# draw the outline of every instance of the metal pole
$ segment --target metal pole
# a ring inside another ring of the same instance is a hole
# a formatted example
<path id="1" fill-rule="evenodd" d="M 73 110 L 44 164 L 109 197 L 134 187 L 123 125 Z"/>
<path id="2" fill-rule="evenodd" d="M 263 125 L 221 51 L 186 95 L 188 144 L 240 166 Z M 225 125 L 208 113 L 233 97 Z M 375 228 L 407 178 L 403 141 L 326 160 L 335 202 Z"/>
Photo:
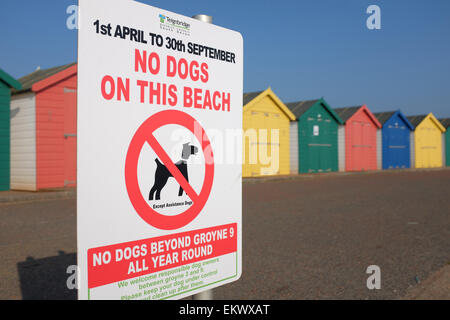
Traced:
<path id="1" fill-rule="evenodd" d="M 208 15 L 203 14 L 199 14 L 192 17 L 193 18 L 199 20 L 203 22 L 212 24 L 213 20 L 213 17 Z"/>
<path id="2" fill-rule="evenodd" d="M 192 296 L 193 300 L 213 300 L 213 294 L 212 290 L 207 290 L 200 293 L 196 294 Z M 192 17 L 203 22 L 212 24 L 213 20 L 213 18 L 214 17 L 203 14 L 199 14 Z"/>

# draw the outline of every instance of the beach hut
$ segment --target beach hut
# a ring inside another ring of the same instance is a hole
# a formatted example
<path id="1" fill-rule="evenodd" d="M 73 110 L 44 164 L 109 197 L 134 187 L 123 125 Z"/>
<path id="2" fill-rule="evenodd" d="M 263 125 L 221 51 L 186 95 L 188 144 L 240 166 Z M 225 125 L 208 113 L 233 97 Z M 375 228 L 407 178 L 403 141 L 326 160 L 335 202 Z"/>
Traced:
<path id="1" fill-rule="evenodd" d="M 384 112 L 374 113 L 374 114 L 382 126 L 381 132 L 382 134 L 381 144 L 380 146 L 382 150 L 382 169 L 407 168 L 411 168 L 411 150 L 410 152 L 411 144 L 410 142 L 411 132 L 415 129 L 401 111 L 391 111 L 389 112 Z"/>
<path id="2" fill-rule="evenodd" d="M 443 148 L 442 152 L 443 156 L 443 164 L 446 166 L 450 166 L 450 131 L 448 130 L 450 126 L 450 118 L 447 118 L 443 119 L 439 119 L 439 121 L 443 126 L 446 130 L 446 132 L 442 134 L 442 142 Z"/>
<path id="3" fill-rule="evenodd" d="M 442 150 L 442 133 L 445 133 L 445 129 L 440 122 L 436 119 L 431 112 L 427 115 L 411 116 L 407 117 L 411 124 L 415 127 L 414 134 L 414 160 L 416 168 L 425 168 L 442 167 L 443 163 L 442 159 L 443 155 Z"/>
<path id="4" fill-rule="evenodd" d="M 291 151 L 290 155 L 291 159 L 290 167 L 291 173 L 305 173 L 330 172 L 338 170 L 338 126 L 343 124 L 342 120 L 323 98 L 320 99 L 299 101 L 286 104 L 295 116 L 297 120 L 291 122 L 290 138 Z"/>
<path id="5" fill-rule="evenodd" d="M 379 148 L 377 151 L 377 136 L 380 137 L 381 135 L 378 131 L 382 126 L 366 105 L 333 109 L 340 117 L 344 121 L 344 125 L 341 125 L 338 130 L 338 143 L 339 171 L 358 171 L 375 170 L 380 167 L 379 156 Z"/>
<path id="6" fill-rule="evenodd" d="M 76 186 L 76 111 L 77 65 L 74 63 L 66 65 L 47 69 L 39 69 L 19 79 L 23 89 L 13 91 L 11 101 L 11 189 L 24 190 L 34 190 L 72 186 Z"/>
<path id="7" fill-rule="evenodd" d="M 0 68 L 0 191 L 9 190 L 10 188 L 10 96 L 11 88 L 18 90 L 22 89 L 20 83 Z"/>
<path id="8" fill-rule="evenodd" d="M 289 122 L 295 120 L 295 117 L 282 101 L 278 98 L 272 90 L 269 88 L 263 91 L 244 93 L 243 100 L 243 176 L 247 177 L 267 175 L 278 175 L 289 174 L 290 170 L 289 131 Z"/>

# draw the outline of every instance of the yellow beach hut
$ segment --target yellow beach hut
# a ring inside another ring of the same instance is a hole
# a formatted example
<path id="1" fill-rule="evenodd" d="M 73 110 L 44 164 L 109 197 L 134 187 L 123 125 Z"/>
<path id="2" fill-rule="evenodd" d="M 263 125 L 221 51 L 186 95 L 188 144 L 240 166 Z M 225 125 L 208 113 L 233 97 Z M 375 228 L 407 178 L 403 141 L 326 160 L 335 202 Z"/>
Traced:
<path id="1" fill-rule="evenodd" d="M 290 139 L 289 135 L 290 121 L 295 121 L 295 116 L 270 88 L 263 91 L 244 93 L 243 100 L 243 177 L 250 177 L 268 175 L 281 175 L 290 173 Z"/>
<path id="2" fill-rule="evenodd" d="M 433 114 L 429 113 L 428 115 L 412 116 L 408 117 L 408 119 L 415 128 L 414 133 L 414 155 L 413 153 L 414 161 L 411 162 L 414 163 L 416 168 L 426 168 L 441 167 L 443 166 L 442 157 L 442 135 L 446 130 L 439 121 L 435 118 Z"/>

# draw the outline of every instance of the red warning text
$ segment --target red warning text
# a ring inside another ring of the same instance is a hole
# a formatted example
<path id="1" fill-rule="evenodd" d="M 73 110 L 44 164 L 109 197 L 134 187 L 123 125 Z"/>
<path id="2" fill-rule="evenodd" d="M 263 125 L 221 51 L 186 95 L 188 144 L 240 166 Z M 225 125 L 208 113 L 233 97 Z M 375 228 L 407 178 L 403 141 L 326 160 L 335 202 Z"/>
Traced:
<path id="1" fill-rule="evenodd" d="M 88 287 L 92 288 L 176 267 L 235 252 L 237 248 L 237 223 L 164 236 L 96 248 L 88 249 Z"/>
<path id="2" fill-rule="evenodd" d="M 138 102 L 144 104 L 172 107 L 181 106 L 185 108 L 192 108 L 205 110 L 230 112 L 231 108 L 231 93 L 226 91 L 216 90 L 204 87 L 207 84 L 211 77 L 209 65 L 205 62 L 174 57 L 170 55 L 162 56 L 155 52 L 149 52 L 145 50 L 134 49 L 134 62 L 130 66 L 139 77 L 138 79 L 134 79 L 110 74 L 104 75 L 101 80 L 100 87 L 101 96 L 106 100 L 130 102 Z M 186 82 L 193 82 L 196 87 L 189 85 L 177 85 L 173 83 L 155 81 L 154 77 L 159 75 L 163 76 L 165 81 Z"/>

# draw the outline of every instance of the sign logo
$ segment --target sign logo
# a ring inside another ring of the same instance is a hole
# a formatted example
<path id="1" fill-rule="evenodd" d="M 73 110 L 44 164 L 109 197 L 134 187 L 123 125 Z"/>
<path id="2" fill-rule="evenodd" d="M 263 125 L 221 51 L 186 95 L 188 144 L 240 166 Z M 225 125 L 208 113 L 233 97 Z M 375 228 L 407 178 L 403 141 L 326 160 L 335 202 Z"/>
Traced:
<path id="1" fill-rule="evenodd" d="M 191 25 L 188 23 L 184 21 L 161 14 L 158 15 L 158 16 L 160 24 L 160 28 L 167 31 L 175 32 L 179 34 L 188 35 L 190 35 L 190 29 Z"/>
<path id="2" fill-rule="evenodd" d="M 149 224 L 157 228 L 165 230 L 171 230 L 180 228 L 188 224 L 197 217 L 207 202 L 212 187 L 214 175 L 214 160 L 210 141 L 201 125 L 191 116 L 183 112 L 176 110 L 166 110 L 155 114 L 142 123 L 134 135 L 129 146 L 126 158 L 125 167 L 125 179 L 128 195 L 133 206 L 140 217 Z M 179 183 L 180 187 L 179 196 L 184 192 L 187 194 L 193 203 L 186 211 L 174 216 L 163 215 L 153 209 L 142 195 L 138 180 L 138 163 L 141 150 L 145 143 L 148 143 L 157 155 L 159 164 L 155 174 L 155 183 L 150 191 L 149 200 L 159 199 L 161 188 L 161 178 L 166 182 L 169 177 L 173 177 Z M 205 156 L 205 174 L 202 188 L 198 195 L 188 181 L 185 167 L 174 163 L 170 158 L 167 153 L 153 135 L 154 131 L 163 126 L 173 124 L 182 126 L 194 134 L 201 146 L 201 150 L 197 150 L 188 144 L 184 145 L 186 156 L 202 151 Z"/>

